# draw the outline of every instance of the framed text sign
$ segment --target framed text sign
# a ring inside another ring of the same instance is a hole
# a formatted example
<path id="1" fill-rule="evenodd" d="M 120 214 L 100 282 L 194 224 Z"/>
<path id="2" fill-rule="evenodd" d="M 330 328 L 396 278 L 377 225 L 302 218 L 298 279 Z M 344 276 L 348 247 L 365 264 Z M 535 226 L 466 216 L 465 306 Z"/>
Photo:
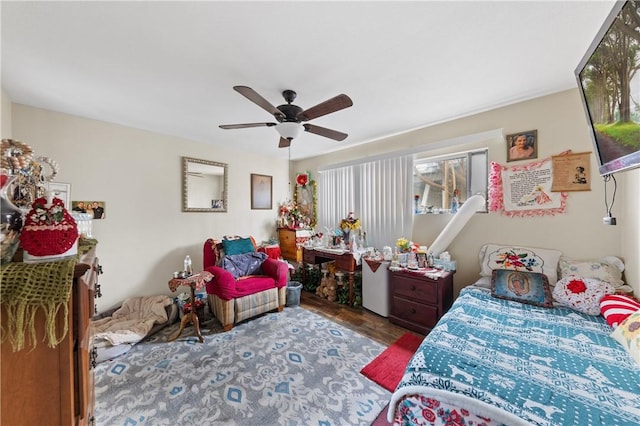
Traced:
<path id="1" fill-rule="evenodd" d="M 570 153 L 552 156 L 552 183 L 551 192 L 580 191 L 591 191 L 590 182 L 591 182 L 590 171 L 590 156 L 591 152 L 585 152 L 581 153 Z"/>

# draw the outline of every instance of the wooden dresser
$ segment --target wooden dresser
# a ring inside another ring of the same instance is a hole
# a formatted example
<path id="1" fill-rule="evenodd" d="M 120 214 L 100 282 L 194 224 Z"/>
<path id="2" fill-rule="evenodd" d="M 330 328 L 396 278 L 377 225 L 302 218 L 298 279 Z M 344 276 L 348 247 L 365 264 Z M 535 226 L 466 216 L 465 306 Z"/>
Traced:
<path id="1" fill-rule="evenodd" d="M 301 245 L 312 236 L 312 231 L 308 230 L 300 230 L 285 228 L 278 228 L 278 234 L 280 249 L 283 258 L 290 261 L 298 262 L 302 262 L 302 250 Z"/>
<path id="2" fill-rule="evenodd" d="M 32 347 L 28 338 L 23 349 L 14 352 L 12 343 L 6 339 L 1 346 L 1 401 L 0 424 L 13 426 L 24 425 L 94 425 L 94 372 L 96 352 L 93 348 L 90 321 L 94 314 L 94 297 L 101 295 L 97 279 L 100 270 L 95 246 L 79 258 L 73 273 L 73 283 L 68 304 L 68 315 L 60 308 L 55 317 L 55 329 L 60 337 L 66 321 L 68 331 L 63 341 L 51 349 L 45 340 L 45 311 L 41 308 L 37 309 L 35 316 L 36 346 Z M 7 307 L 3 304 L 1 310 L 1 319 L 4 328 L 7 324 Z M 23 264 L 27 267 L 37 268 L 39 264 Z"/>
<path id="3" fill-rule="evenodd" d="M 406 270 L 389 270 L 389 280 L 390 322 L 425 335 L 435 326 L 438 321 L 450 307 L 453 301 L 453 272 L 447 272 L 444 276 L 434 279 Z"/>

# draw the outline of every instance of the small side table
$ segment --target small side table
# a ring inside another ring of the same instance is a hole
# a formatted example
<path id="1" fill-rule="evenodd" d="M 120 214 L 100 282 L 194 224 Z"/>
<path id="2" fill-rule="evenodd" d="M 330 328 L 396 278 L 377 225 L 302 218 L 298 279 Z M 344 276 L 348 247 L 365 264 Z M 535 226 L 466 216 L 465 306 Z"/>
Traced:
<path id="1" fill-rule="evenodd" d="M 204 341 L 200 331 L 199 320 L 196 313 L 195 304 L 195 290 L 203 288 L 206 282 L 210 281 L 213 277 L 213 274 L 207 271 L 202 271 L 185 278 L 174 278 L 169 281 L 168 285 L 171 291 L 175 292 L 179 286 L 189 286 L 190 288 L 191 311 L 183 316 L 179 330 L 173 335 L 166 340 L 169 342 L 176 340 L 182 333 L 187 323 L 190 322 L 194 325 L 194 331 L 200 342 L 203 343 Z"/>

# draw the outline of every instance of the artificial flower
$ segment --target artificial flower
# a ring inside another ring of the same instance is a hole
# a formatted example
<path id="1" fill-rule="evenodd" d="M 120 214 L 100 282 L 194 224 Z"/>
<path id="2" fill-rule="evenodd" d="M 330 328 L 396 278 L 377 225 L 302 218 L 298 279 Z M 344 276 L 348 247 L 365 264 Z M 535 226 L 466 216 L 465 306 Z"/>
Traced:
<path id="1" fill-rule="evenodd" d="M 348 218 L 342 219 L 340 226 L 340 228 L 344 231 L 348 231 L 360 229 L 361 225 L 360 219 L 359 218 L 355 218 L 355 213 L 350 211 L 347 217 Z"/>
<path id="2" fill-rule="evenodd" d="M 29 215 L 29 219 L 36 225 L 49 225 L 58 223 L 62 221 L 64 216 L 64 203 L 58 198 L 53 198 L 52 205 L 49 209 L 46 206 L 48 201 L 44 198 L 38 198 L 33 205 L 32 213 Z"/>
<path id="3" fill-rule="evenodd" d="M 403 237 L 401 238 L 399 238 L 396 242 L 396 246 L 402 251 L 410 251 L 411 246 L 411 242 L 407 239 Z"/>
<path id="4" fill-rule="evenodd" d="M 401 252 L 417 252 L 420 248 L 419 244 L 413 242 L 403 237 L 401 238 L 400 238 L 396 241 L 396 245 L 400 251 Z"/>
<path id="5" fill-rule="evenodd" d="M 183 307 L 183 312 L 186 313 L 190 313 L 191 311 L 191 302 L 186 302 Z M 196 299 L 195 302 L 195 306 L 196 310 L 197 310 L 203 307 L 204 305 L 203 301 L 200 299 Z"/>
<path id="6" fill-rule="evenodd" d="M 281 205 L 279 209 L 279 219 L 281 226 L 285 227 L 289 227 L 300 226 L 303 221 L 304 217 L 297 204 L 295 201 L 288 200 Z"/>
<path id="7" fill-rule="evenodd" d="M 305 187 L 309 183 L 310 179 L 309 173 L 307 172 L 305 173 L 299 173 L 296 177 L 296 182 L 298 186 Z"/>

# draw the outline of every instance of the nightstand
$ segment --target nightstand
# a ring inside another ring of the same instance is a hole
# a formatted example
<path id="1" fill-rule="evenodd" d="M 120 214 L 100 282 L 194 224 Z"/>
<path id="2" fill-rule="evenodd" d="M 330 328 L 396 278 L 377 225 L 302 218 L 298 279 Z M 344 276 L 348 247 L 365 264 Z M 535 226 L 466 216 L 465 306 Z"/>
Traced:
<path id="1" fill-rule="evenodd" d="M 389 282 L 390 322 L 425 335 L 435 326 L 438 321 L 450 307 L 453 301 L 453 272 L 444 272 L 438 277 L 430 277 L 421 272 L 404 269 L 394 270 L 389 269 Z"/>

